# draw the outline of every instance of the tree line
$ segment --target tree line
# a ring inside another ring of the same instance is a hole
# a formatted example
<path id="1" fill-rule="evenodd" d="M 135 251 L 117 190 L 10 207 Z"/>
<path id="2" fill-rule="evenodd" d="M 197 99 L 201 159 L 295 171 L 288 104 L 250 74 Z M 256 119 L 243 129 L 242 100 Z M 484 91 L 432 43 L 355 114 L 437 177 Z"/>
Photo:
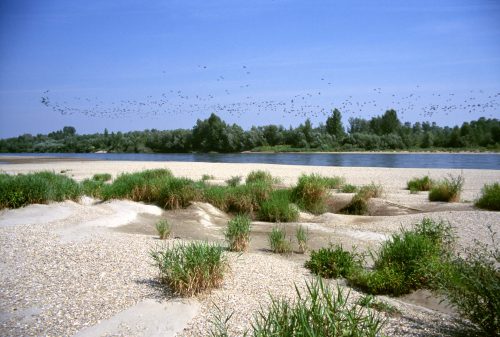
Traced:
<path id="1" fill-rule="evenodd" d="M 388 110 L 383 114 L 370 119 L 356 118 L 349 118 L 347 127 L 343 126 L 341 112 L 335 108 L 325 122 L 314 127 L 309 119 L 295 128 L 286 128 L 281 125 L 254 126 L 246 131 L 236 124 L 228 124 L 215 114 L 204 120 L 197 120 L 196 125 L 191 129 L 159 130 L 154 129 L 141 131 L 121 132 L 109 132 L 106 128 L 103 133 L 79 135 L 74 127 L 67 126 L 60 130 L 45 135 L 39 134 L 35 136 L 28 134 L 0 140 L 0 153 L 41 152 L 86 153 L 100 151 L 127 153 L 169 153 L 214 152 L 226 153 L 246 151 L 325 151 L 432 150 L 440 149 L 457 150 L 481 150 L 500 151 L 500 121 L 496 119 L 487 119 L 483 117 L 471 122 L 465 122 L 460 126 L 451 127 L 447 126 L 442 127 L 430 122 L 402 123 L 394 110 Z"/>

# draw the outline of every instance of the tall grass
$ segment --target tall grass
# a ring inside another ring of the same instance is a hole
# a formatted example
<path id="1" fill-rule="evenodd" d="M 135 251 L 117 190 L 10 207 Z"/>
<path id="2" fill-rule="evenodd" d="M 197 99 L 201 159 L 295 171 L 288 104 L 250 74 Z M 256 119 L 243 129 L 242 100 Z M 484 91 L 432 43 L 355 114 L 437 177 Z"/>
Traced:
<path id="1" fill-rule="evenodd" d="M 293 190 L 293 199 L 300 207 L 314 214 L 319 214 L 325 211 L 326 207 L 326 201 L 328 184 L 322 176 L 315 174 L 309 175 L 301 175 L 296 186 Z"/>
<path id="2" fill-rule="evenodd" d="M 464 180 L 463 176 L 460 175 L 456 177 L 450 175 L 450 176 L 434 184 L 429 193 L 429 200 L 432 201 L 458 202 L 463 188 Z"/>
<path id="3" fill-rule="evenodd" d="M 407 189 L 411 191 L 409 192 L 415 193 L 419 191 L 429 191 L 432 187 L 434 183 L 434 182 L 428 175 L 425 176 L 421 178 L 414 178 L 407 182 Z"/>
<path id="4" fill-rule="evenodd" d="M 159 269 L 160 281 L 170 287 L 173 292 L 182 296 L 192 296 L 203 291 L 207 291 L 220 286 L 223 280 L 224 274 L 227 268 L 227 263 L 222 246 L 205 242 L 193 242 L 182 244 L 175 244 L 169 248 L 151 251 L 151 256 Z"/>
<path id="5" fill-rule="evenodd" d="M 275 253 L 282 254 L 291 252 L 291 245 L 290 240 L 287 239 L 286 234 L 285 228 L 282 226 L 274 226 L 269 236 L 269 241 L 271 250 Z"/>
<path id="6" fill-rule="evenodd" d="M 307 230 L 301 225 L 298 225 L 296 229 L 296 237 L 298 244 L 300 253 L 304 254 L 307 250 L 308 248 L 309 234 Z"/>
<path id="7" fill-rule="evenodd" d="M 92 180 L 101 182 L 105 182 L 110 181 L 112 177 L 111 174 L 107 173 L 103 173 L 99 174 L 94 174 L 92 178 Z"/>
<path id="8" fill-rule="evenodd" d="M 246 215 L 238 215 L 229 221 L 227 228 L 224 234 L 227 242 L 231 251 L 241 252 L 246 250 L 248 246 L 250 239 L 250 228 L 251 222 L 250 218 Z"/>
<path id="9" fill-rule="evenodd" d="M 347 336 L 378 336 L 385 322 L 379 315 L 368 309 L 364 310 L 356 306 L 349 306 L 349 294 L 341 290 L 338 285 L 335 291 L 326 285 L 320 278 L 306 283 L 307 290 L 304 294 L 296 288 L 297 299 L 294 303 L 283 299 L 271 298 L 270 308 L 264 308 L 259 311 L 252 326 L 252 335 L 256 337 L 273 336 L 309 336 L 313 337 L 328 336 L 336 337 Z"/>
<path id="10" fill-rule="evenodd" d="M 312 273 L 325 278 L 330 278 L 347 277 L 353 273 L 355 269 L 361 268 L 363 259 L 362 255 L 346 251 L 340 246 L 336 246 L 330 245 L 329 247 L 320 249 L 316 251 L 311 252 L 310 260 L 305 263 L 305 267 L 309 269 Z"/>
<path id="11" fill-rule="evenodd" d="M 233 176 L 229 179 L 228 179 L 225 181 L 228 186 L 233 187 L 237 186 L 241 183 L 242 177 L 240 176 Z"/>
<path id="12" fill-rule="evenodd" d="M 77 200 L 81 195 L 81 189 L 79 184 L 72 179 L 59 174 L 47 171 L 27 174 L 14 175 L 0 174 L 0 208 L 16 208 L 35 203 L 47 203 L 51 201 Z"/>
<path id="13" fill-rule="evenodd" d="M 476 200 L 475 205 L 480 208 L 489 210 L 500 211 L 500 183 L 495 183 L 490 185 L 485 184 L 481 191 L 481 196 Z"/>
<path id="14" fill-rule="evenodd" d="M 299 216 L 299 212 L 296 206 L 291 203 L 291 191 L 284 189 L 280 189 L 271 192 L 269 198 L 261 202 L 259 213 L 258 216 L 260 220 L 266 221 L 277 222 L 292 222 L 297 220 Z"/>
<path id="15" fill-rule="evenodd" d="M 263 182 L 268 184 L 271 185 L 275 183 L 279 182 L 279 179 L 273 177 L 269 172 L 260 170 L 258 170 L 250 172 L 246 178 L 246 183 L 248 184 L 258 182 Z"/>
<path id="16" fill-rule="evenodd" d="M 159 236 L 159 239 L 162 240 L 166 239 L 170 236 L 171 232 L 171 226 L 166 219 L 158 221 L 155 225 L 155 227 Z"/>

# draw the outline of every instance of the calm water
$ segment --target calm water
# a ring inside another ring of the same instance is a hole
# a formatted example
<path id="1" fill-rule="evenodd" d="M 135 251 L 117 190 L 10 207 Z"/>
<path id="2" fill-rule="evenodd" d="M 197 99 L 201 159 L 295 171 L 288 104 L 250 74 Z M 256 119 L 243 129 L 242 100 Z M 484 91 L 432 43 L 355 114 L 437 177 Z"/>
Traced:
<path id="1" fill-rule="evenodd" d="M 368 167 L 418 168 L 443 168 L 472 169 L 500 169 L 500 154 L 432 154 L 394 153 L 387 154 L 383 153 L 337 153 L 333 154 L 319 153 L 281 153 L 277 154 L 263 153 L 223 154 L 122 154 L 115 153 L 105 154 L 90 153 L 86 154 L 68 153 L 27 153 L 25 154 L 2 154 L 11 156 L 15 155 L 24 156 L 89 158 L 87 159 L 110 160 L 153 161 L 211 162 L 240 163 L 260 163 L 277 164 L 323 166 Z"/>

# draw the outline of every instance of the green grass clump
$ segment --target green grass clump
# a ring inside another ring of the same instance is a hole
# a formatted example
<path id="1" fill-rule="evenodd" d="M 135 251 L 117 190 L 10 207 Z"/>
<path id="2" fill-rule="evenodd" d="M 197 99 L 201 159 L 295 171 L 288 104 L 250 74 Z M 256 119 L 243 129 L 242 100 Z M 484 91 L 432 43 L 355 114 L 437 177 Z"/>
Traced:
<path id="1" fill-rule="evenodd" d="M 52 172 L 37 172 L 37 173 L 14 175 L 0 174 L 0 208 L 18 208 L 30 204 L 39 203 L 43 204 L 52 201 L 77 200 L 81 195 L 81 189 L 79 184 L 72 179 L 60 174 L 56 174 Z"/>
<path id="2" fill-rule="evenodd" d="M 242 177 L 240 176 L 233 176 L 229 179 L 228 179 L 225 181 L 228 186 L 233 187 L 237 186 L 241 183 Z"/>
<path id="3" fill-rule="evenodd" d="M 456 177 L 450 176 L 434 184 L 429 193 L 429 200 L 433 201 L 458 202 L 462 191 L 464 182 L 464 178 L 460 175 Z"/>
<path id="4" fill-rule="evenodd" d="M 258 215 L 259 219 L 264 221 L 279 222 L 292 222 L 297 220 L 299 216 L 299 212 L 296 206 L 291 203 L 291 191 L 284 189 L 280 189 L 271 192 L 269 198 L 263 201 L 262 201 Z"/>
<path id="5" fill-rule="evenodd" d="M 343 184 L 340 190 L 343 193 L 356 193 L 358 191 L 358 187 L 354 185 L 350 184 Z"/>
<path id="6" fill-rule="evenodd" d="M 271 185 L 278 182 L 278 179 L 273 177 L 272 176 L 269 172 L 260 170 L 256 170 L 258 171 L 254 171 L 250 172 L 246 178 L 246 184 L 258 182 L 263 182 Z"/>
<path id="7" fill-rule="evenodd" d="M 481 191 L 481 195 L 479 199 L 475 203 L 476 207 L 489 210 L 500 211 L 500 183 L 495 183 L 490 185 L 484 185 Z"/>
<path id="8" fill-rule="evenodd" d="M 341 187 L 345 182 L 345 178 L 343 177 L 337 176 L 333 176 L 331 177 L 322 177 L 323 180 L 326 187 L 330 189 L 337 189 Z"/>
<path id="9" fill-rule="evenodd" d="M 201 199 L 201 192 L 199 188 L 197 188 L 192 180 L 185 178 L 180 178 L 172 177 L 165 180 L 161 185 L 157 186 L 157 196 L 156 203 L 165 208 L 166 209 L 175 209 L 187 207 L 192 201 Z"/>
<path id="10" fill-rule="evenodd" d="M 357 192 L 353 197 L 350 203 L 340 210 L 340 213 L 352 215 L 363 215 L 367 214 L 369 210 L 368 205 L 368 200 L 374 197 L 380 197 L 383 192 L 382 186 L 371 183 L 371 184 L 360 187 Z"/>
<path id="11" fill-rule="evenodd" d="M 312 273 L 325 278 L 332 278 L 347 277 L 353 273 L 357 269 L 361 268 L 362 264 L 362 256 L 358 254 L 346 251 L 340 246 L 336 246 L 330 245 L 329 247 L 320 249 L 316 251 L 312 251 L 310 259 L 305 263 L 305 267 L 309 269 Z"/>
<path id="12" fill-rule="evenodd" d="M 358 192 L 356 193 L 365 200 L 369 200 L 371 198 L 376 198 L 382 196 L 383 192 L 383 187 L 380 185 L 376 184 L 372 182 L 371 184 L 360 187 Z"/>
<path id="13" fill-rule="evenodd" d="M 201 180 L 204 181 L 210 180 L 214 179 L 214 176 L 213 175 L 203 174 Z"/>
<path id="14" fill-rule="evenodd" d="M 291 304 L 288 300 L 272 298 L 269 308 L 261 309 L 252 325 L 253 331 L 251 335 L 255 337 L 268 336 L 310 336 L 314 337 L 327 336 L 368 336 L 372 337 L 379 336 L 385 321 L 377 314 L 370 310 L 363 310 L 356 306 L 348 305 L 349 293 L 345 294 L 338 285 L 336 292 L 322 282 L 320 277 L 306 284 L 307 289 L 305 293 L 301 293 L 296 286 L 297 300 Z"/>
<path id="15" fill-rule="evenodd" d="M 166 239 L 170 236 L 171 232 L 171 226 L 168 222 L 167 220 L 159 220 L 155 225 L 155 227 L 159 236 L 159 239 L 162 240 Z"/>
<path id="16" fill-rule="evenodd" d="M 269 241 L 271 249 L 274 253 L 282 254 L 285 253 L 289 253 L 291 250 L 291 245 L 289 240 L 287 240 L 286 236 L 286 232 L 283 226 L 274 226 L 272 229 L 271 233 L 269 235 Z"/>
<path id="17" fill-rule="evenodd" d="M 475 324 L 484 336 L 500 336 L 500 250 L 495 238 L 496 233 L 491 232 L 493 249 L 477 242 L 462 255 L 454 256 L 446 260 L 442 265 L 435 279 L 435 287 L 441 294 L 445 295 L 450 303 L 457 309 L 460 314 Z"/>
<path id="18" fill-rule="evenodd" d="M 159 269 L 159 274 L 161 282 L 169 286 L 174 293 L 183 296 L 192 296 L 198 293 L 219 287 L 222 282 L 224 274 L 227 268 L 227 262 L 223 253 L 224 249 L 222 246 L 205 242 L 192 242 L 185 244 L 176 244 L 169 248 L 151 252 L 151 256 L 155 262 Z"/>
<path id="19" fill-rule="evenodd" d="M 323 176 L 315 174 L 309 175 L 301 175 L 298 180 L 297 186 L 293 190 L 293 199 L 300 207 L 314 214 L 319 214 L 325 211 L 326 207 L 327 190 L 328 186 Z"/>
<path id="20" fill-rule="evenodd" d="M 241 252 L 246 250 L 248 246 L 250 239 L 250 228 L 251 222 L 250 218 L 246 215 L 238 215 L 229 221 L 226 231 L 224 233 L 227 242 L 231 251 Z"/>
<path id="21" fill-rule="evenodd" d="M 106 187 L 104 182 L 99 180 L 90 179 L 86 179 L 81 182 L 81 186 L 82 192 L 85 195 L 95 198 L 102 198 L 103 192 L 103 191 Z"/>
<path id="22" fill-rule="evenodd" d="M 415 193 L 419 191 L 429 191 L 432 187 L 434 183 L 432 179 L 431 180 L 429 176 L 425 176 L 421 178 L 414 178 L 407 182 L 407 189 L 411 191 L 413 193 Z"/>
<path id="23" fill-rule="evenodd" d="M 308 247 L 307 242 L 308 244 L 309 236 L 308 232 L 302 225 L 298 225 L 296 231 L 296 237 L 298 244 L 300 253 L 304 254 L 307 251 Z"/>
<path id="24" fill-rule="evenodd" d="M 360 298 L 357 302 L 357 304 L 363 307 L 375 309 L 375 310 L 385 312 L 391 316 L 398 315 L 401 313 L 397 308 L 383 301 L 379 300 L 378 300 L 372 295 L 367 294 Z"/>
<path id="25" fill-rule="evenodd" d="M 440 259 L 449 253 L 449 249 L 452 241 L 450 225 L 443 222 L 437 223 L 427 218 L 410 230 L 403 230 L 398 234 L 393 234 L 390 240 L 385 241 L 375 255 L 375 263 L 372 271 L 358 270 L 347 277 L 350 283 L 372 294 L 389 294 L 397 296 L 408 293 L 413 290 L 430 286 L 433 274 L 440 263 Z"/>
<path id="26" fill-rule="evenodd" d="M 110 181 L 112 177 L 111 174 L 107 173 L 104 173 L 100 174 L 94 174 L 92 178 L 92 180 L 100 182 L 105 182 Z"/>

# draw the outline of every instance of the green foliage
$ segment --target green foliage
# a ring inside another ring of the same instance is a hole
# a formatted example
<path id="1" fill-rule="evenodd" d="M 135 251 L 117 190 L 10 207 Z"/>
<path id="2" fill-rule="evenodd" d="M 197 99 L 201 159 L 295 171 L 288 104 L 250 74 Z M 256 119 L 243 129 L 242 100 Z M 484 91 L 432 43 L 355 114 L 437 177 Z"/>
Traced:
<path id="1" fill-rule="evenodd" d="M 214 302 L 215 312 L 211 314 L 213 315 L 209 321 L 210 325 L 209 334 L 210 337 L 229 337 L 229 322 L 233 316 L 234 312 L 229 314 L 224 311 L 218 306 Z"/>
<path id="2" fill-rule="evenodd" d="M 500 211 L 500 183 L 495 183 L 490 185 L 485 184 L 481 191 L 481 195 L 477 201 L 476 199 L 475 205 L 480 208 L 497 211 Z"/>
<path id="3" fill-rule="evenodd" d="M 291 252 L 291 245 L 289 239 L 287 241 L 285 228 L 281 226 L 274 226 L 269 236 L 269 241 L 272 252 L 280 254 L 287 253 Z"/>
<path id="4" fill-rule="evenodd" d="M 60 174 L 46 172 L 40 172 L 22 175 L 22 174 L 16 176 L 4 174 L 0 174 L 0 208 L 16 208 L 35 203 L 47 203 L 51 201 L 77 200 L 81 195 L 81 186 L 72 179 Z"/>
<path id="5" fill-rule="evenodd" d="M 171 226 L 166 219 L 158 221 L 155 225 L 155 227 L 158 233 L 160 239 L 162 240 L 166 239 L 170 236 L 171 232 Z"/>
<path id="6" fill-rule="evenodd" d="M 360 298 L 357 302 L 357 304 L 361 306 L 366 308 L 370 308 L 374 309 L 378 311 L 386 312 L 388 314 L 392 316 L 401 314 L 399 310 L 393 306 L 383 301 L 377 300 L 373 295 L 367 294 Z"/>
<path id="7" fill-rule="evenodd" d="M 214 176 L 213 175 L 203 174 L 201 180 L 204 181 L 210 180 L 214 179 Z"/>
<path id="8" fill-rule="evenodd" d="M 104 189 L 106 188 L 104 182 L 99 180 L 90 179 L 86 179 L 81 182 L 81 184 L 82 194 L 95 198 L 102 198 L 102 194 Z"/>
<path id="9" fill-rule="evenodd" d="M 112 177 L 111 174 L 107 173 L 103 173 L 101 174 L 94 174 L 92 178 L 92 180 L 100 182 L 106 182 L 110 180 L 111 180 Z"/>
<path id="10" fill-rule="evenodd" d="M 227 267 L 227 262 L 223 253 L 224 249 L 222 246 L 205 242 L 193 242 L 184 244 L 175 244 L 165 249 L 153 250 L 150 254 L 159 269 L 159 274 L 161 282 L 169 286 L 174 293 L 183 296 L 192 296 L 198 293 L 216 288 L 222 283 L 223 277 Z"/>
<path id="11" fill-rule="evenodd" d="M 432 187 L 429 193 L 429 200 L 433 201 L 458 202 L 463 188 L 464 180 L 463 176 L 460 175 L 456 177 L 451 176 L 435 183 Z"/>
<path id="12" fill-rule="evenodd" d="M 238 215 L 229 221 L 227 228 L 224 234 L 229 246 L 229 250 L 239 252 L 245 251 L 248 246 L 250 238 L 250 228 L 251 222 L 250 218 L 246 215 Z"/>
<path id="13" fill-rule="evenodd" d="M 359 254 L 346 251 L 340 246 L 335 246 L 331 245 L 326 248 L 322 248 L 317 251 L 312 251 L 310 259 L 305 263 L 305 267 L 309 269 L 313 273 L 321 277 L 328 278 L 348 277 L 350 275 L 362 266 L 363 257 Z"/>
<path id="14" fill-rule="evenodd" d="M 336 189 L 341 187 L 345 183 L 345 179 L 344 177 L 334 176 L 332 177 L 322 177 L 323 180 L 326 187 L 332 189 Z"/>
<path id="15" fill-rule="evenodd" d="M 407 293 L 413 290 L 429 286 L 441 258 L 449 253 L 452 241 L 450 225 L 443 222 L 437 223 L 426 217 L 411 230 L 403 230 L 398 234 L 393 234 L 390 240 L 384 242 L 375 256 L 375 262 L 373 271 L 358 270 L 348 276 L 350 282 L 356 286 L 372 294 L 390 294 L 396 296 Z"/>
<path id="16" fill-rule="evenodd" d="M 309 235 L 307 230 L 301 225 L 298 225 L 296 231 L 296 237 L 298 244 L 300 253 L 304 253 L 306 252 L 308 248 L 307 244 L 309 239 Z"/>
<path id="17" fill-rule="evenodd" d="M 256 337 L 273 336 L 308 336 L 315 337 L 330 336 L 334 337 L 349 336 L 357 337 L 366 336 L 378 336 L 385 322 L 376 314 L 369 310 L 363 311 L 354 306 L 348 305 L 349 293 L 345 294 L 338 285 L 335 292 L 319 278 L 306 284 L 307 290 L 304 294 L 296 288 L 298 299 L 292 303 L 285 300 L 272 298 L 270 307 L 261 309 L 252 325 L 253 329 L 252 335 Z"/>
<path id="18" fill-rule="evenodd" d="M 292 222 L 297 220 L 299 216 L 299 212 L 296 206 L 291 203 L 291 192 L 286 189 L 279 189 L 271 192 L 269 198 L 261 202 L 259 213 L 258 216 L 260 220 L 266 221 L 277 222 Z"/>
<path id="19" fill-rule="evenodd" d="M 364 215 L 368 213 L 368 204 L 366 200 L 358 194 L 356 194 L 352 199 L 350 203 L 340 210 L 340 213 L 352 215 Z"/>
<path id="20" fill-rule="evenodd" d="M 186 208 L 192 201 L 201 199 L 201 192 L 199 188 L 197 188 L 192 180 L 185 178 L 178 178 L 172 177 L 165 180 L 163 184 L 159 185 L 156 192 L 157 198 L 156 202 L 166 209 L 171 209 Z"/>
<path id="21" fill-rule="evenodd" d="M 262 182 L 271 185 L 279 181 L 277 178 L 272 177 L 272 176 L 269 172 L 260 170 L 256 170 L 249 173 L 246 179 L 246 183 L 249 184 L 257 182 Z"/>
<path id="22" fill-rule="evenodd" d="M 430 179 L 430 177 L 426 175 L 427 176 L 425 176 L 421 178 L 414 178 L 407 182 L 407 187 L 411 192 L 422 191 L 429 191 L 432 187 L 434 183 L 432 179 Z"/>
<path id="23" fill-rule="evenodd" d="M 354 185 L 350 184 L 343 184 L 340 191 L 343 193 L 356 193 L 358 191 L 358 187 Z"/>
<path id="24" fill-rule="evenodd" d="M 490 249 L 483 244 L 476 242 L 473 247 L 465 251 L 465 257 L 459 255 L 446 259 L 441 265 L 434 281 L 434 287 L 438 289 L 462 315 L 477 325 L 484 335 L 491 336 L 500 336 L 500 253 L 498 243 L 495 239 L 496 233 L 492 233 L 492 242 L 494 250 Z"/>
<path id="25" fill-rule="evenodd" d="M 327 183 L 322 176 L 315 174 L 309 175 L 301 175 L 296 186 L 293 190 L 293 199 L 300 207 L 314 214 L 320 214 L 326 209 Z"/>
<path id="26" fill-rule="evenodd" d="M 361 198 L 365 200 L 369 200 L 371 198 L 376 198 L 382 196 L 383 191 L 383 187 L 372 182 L 371 184 L 360 187 L 358 192 L 357 193 Z"/>
<path id="27" fill-rule="evenodd" d="M 240 176 L 234 176 L 229 179 L 225 181 L 227 185 L 231 187 L 235 187 L 239 185 L 242 179 L 242 177 Z"/>
<path id="28" fill-rule="evenodd" d="M 337 109 L 334 109 L 331 116 L 327 118 L 326 123 L 326 131 L 331 135 L 336 137 L 336 139 L 340 141 L 345 135 L 344 126 L 343 128 L 341 112 Z"/>

